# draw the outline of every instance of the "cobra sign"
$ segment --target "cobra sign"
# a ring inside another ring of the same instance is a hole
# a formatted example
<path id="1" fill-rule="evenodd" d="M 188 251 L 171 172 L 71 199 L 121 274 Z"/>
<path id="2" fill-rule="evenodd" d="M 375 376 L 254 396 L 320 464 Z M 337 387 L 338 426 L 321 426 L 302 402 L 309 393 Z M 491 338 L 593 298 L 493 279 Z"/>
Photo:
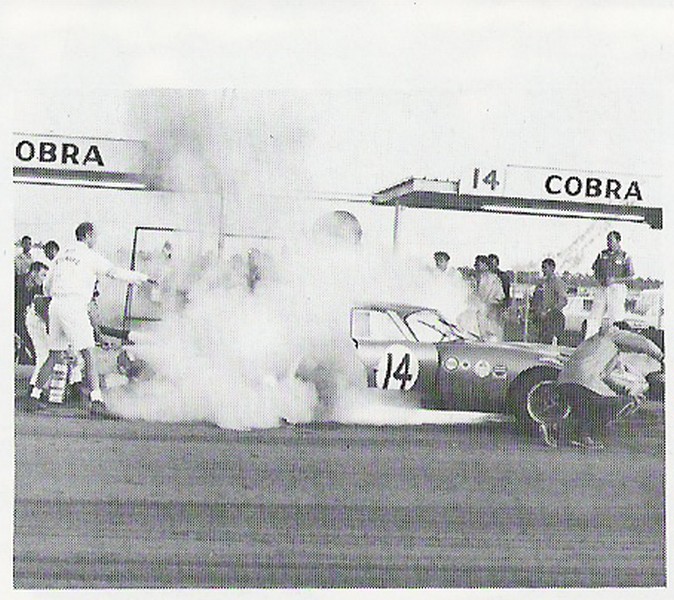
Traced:
<path id="1" fill-rule="evenodd" d="M 590 202 L 625 205 L 658 204 L 659 187 L 660 177 L 654 176 L 579 170 L 511 165 L 500 167 L 487 165 L 474 167 L 461 178 L 460 190 L 462 194 L 530 198 L 555 201 Z"/>
<path id="2" fill-rule="evenodd" d="M 13 179 L 15 183 L 27 183 L 100 187 L 113 187 L 127 189 L 146 189 L 146 183 L 142 176 L 146 153 L 144 143 L 138 140 L 35 134 L 14 133 L 13 138 Z"/>

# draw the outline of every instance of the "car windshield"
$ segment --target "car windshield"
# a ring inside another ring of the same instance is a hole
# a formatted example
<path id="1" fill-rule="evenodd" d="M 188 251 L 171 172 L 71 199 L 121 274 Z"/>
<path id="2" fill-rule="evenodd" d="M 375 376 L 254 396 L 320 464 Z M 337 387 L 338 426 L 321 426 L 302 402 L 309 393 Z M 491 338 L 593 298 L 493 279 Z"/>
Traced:
<path id="1" fill-rule="evenodd" d="M 430 310 L 421 310 L 408 314 L 404 320 L 419 342 L 435 343 L 447 341 L 468 340 L 479 340 L 477 336 L 463 330 L 457 326 L 448 322 L 437 312 Z"/>

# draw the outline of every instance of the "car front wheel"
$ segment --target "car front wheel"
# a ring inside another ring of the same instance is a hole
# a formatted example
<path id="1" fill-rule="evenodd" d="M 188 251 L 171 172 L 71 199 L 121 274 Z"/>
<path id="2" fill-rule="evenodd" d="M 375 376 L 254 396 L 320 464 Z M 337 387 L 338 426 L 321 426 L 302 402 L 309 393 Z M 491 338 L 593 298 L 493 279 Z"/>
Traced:
<path id="1" fill-rule="evenodd" d="M 531 420 L 540 425 L 558 424 L 569 416 L 571 409 L 568 403 L 559 399 L 555 381 L 543 380 L 531 387 L 527 394 L 526 403 L 526 408 L 528 416 Z"/>
<path id="2" fill-rule="evenodd" d="M 530 435 L 537 435 L 541 430 L 541 426 L 549 426 L 561 423 L 570 413 L 569 404 L 560 402 L 557 392 L 556 379 L 558 373 L 554 370 L 528 373 L 513 384 L 510 394 L 511 410 L 516 418 L 521 431 Z"/>

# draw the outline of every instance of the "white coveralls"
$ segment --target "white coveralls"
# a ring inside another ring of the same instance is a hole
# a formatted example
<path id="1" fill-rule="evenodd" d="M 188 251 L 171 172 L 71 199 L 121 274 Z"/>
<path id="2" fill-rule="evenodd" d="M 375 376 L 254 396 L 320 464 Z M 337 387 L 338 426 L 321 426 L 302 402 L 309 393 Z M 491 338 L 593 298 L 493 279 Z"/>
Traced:
<path id="1" fill-rule="evenodd" d="M 49 349 L 56 351 L 66 350 L 69 346 L 74 352 L 95 346 L 93 331 L 87 309 L 97 279 L 107 276 L 128 281 L 132 283 L 140 283 L 148 279 L 145 274 L 116 267 L 107 259 L 90 248 L 83 242 L 77 241 L 73 246 L 61 251 L 56 258 L 45 283 L 45 289 L 52 298 L 49 309 Z"/>
<path id="2" fill-rule="evenodd" d="M 476 294 L 478 299 L 482 301 L 482 305 L 478 308 L 477 315 L 478 324 L 480 332 L 480 336 L 485 340 L 503 340 L 503 328 L 500 323 L 500 318 L 501 304 L 505 297 L 501 281 L 495 273 L 487 271 L 479 274 L 477 280 L 477 285 Z"/>

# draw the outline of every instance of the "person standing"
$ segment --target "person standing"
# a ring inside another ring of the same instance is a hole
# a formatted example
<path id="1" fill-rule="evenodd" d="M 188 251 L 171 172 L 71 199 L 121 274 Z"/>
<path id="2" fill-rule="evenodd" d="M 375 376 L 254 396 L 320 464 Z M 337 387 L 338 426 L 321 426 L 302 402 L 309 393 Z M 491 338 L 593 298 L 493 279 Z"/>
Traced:
<path id="1" fill-rule="evenodd" d="M 94 412 L 105 409 L 99 385 L 98 370 L 93 352 L 95 344 L 93 330 L 88 313 L 88 307 L 96 280 L 104 276 L 124 280 L 130 283 L 142 283 L 150 280 L 145 274 L 120 268 L 93 250 L 97 240 L 97 232 L 92 223 L 83 221 L 75 230 L 76 241 L 74 245 L 61 251 L 55 260 L 45 284 L 46 291 L 51 297 L 49 309 L 49 357 L 40 370 L 30 395 L 33 400 L 38 401 L 54 365 L 64 362 L 68 351 L 81 353 L 84 368 L 83 379 L 89 395 L 89 411 Z"/>
<path id="2" fill-rule="evenodd" d="M 511 304 L 511 279 L 508 272 L 503 271 L 499 268 L 500 262 L 499 256 L 493 253 L 488 255 L 489 269 L 492 272 L 499 278 L 503 289 L 504 299 L 502 303 L 504 312 Z"/>
<path id="3" fill-rule="evenodd" d="M 433 255 L 435 267 L 431 268 L 432 277 L 429 282 L 430 286 L 427 291 L 428 300 L 442 310 L 443 314 L 455 320 L 461 316 L 462 322 L 469 329 L 477 331 L 475 324 L 465 323 L 468 318 L 474 321 L 475 314 L 470 315 L 470 288 L 460 271 L 454 267 L 450 265 L 450 255 L 444 251 L 436 251 Z"/>
<path id="4" fill-rule="evenodd" d="M 436 251 L 433 255 L 437 271 L 444 273 L 448 271 L 449 265 L 450 257 L 448 253 L 443 251 Z"/>
<path id="5" fill-rule="evenodd" d="M 42 366 L 46 361 L 49 355 L 48 330 L 48 307 L 49 299 L 44 295 L 43 288 L 44 279 L 46 278 L 49 267 L 40 263 L 33 263 L 40 265 L 40 284 L 33 296 L 31 303 L 27 306 L 25 320 L 25 326 L 34 348 L 35 366 L 29 381 L 30 386 L 34 385 L 40 370 Z"/>
<path id="6" fill-rule="evenodd" d="M 475 260 L 476 282 L 476 295 L 480 303 L 477 312 L 478 327 L 482 338 L 488 340 L 503 340 L 503 330 L 501 322 L 502 308 L 505 296 L 501 282 L 497 275 L 491 271 L 488 256 L 478 255 Z"/>
<path id="7" fill-rule="evenodd" d="M 596 290 L 590 315 L 588 316 L 585 338 L 589 338 L 598 331 L 605 317 L 609 323 L 619 322 L 625 320 L 625 303 L 627 295 L 627 288 L 626 283 L 635 275 L 631 259 L 621 247 L 621 234 L 617 231 L 611 231 L 607 236 L 607 247 L 598 254 L 592 266 L 593 274 L 599 285 Z"/>
<path id="8" fill-rule="evenodd" d="M 15 256 L 14 264 L 15 268 L 15 277 L 18 278 L 26 276 L 33 262 L 33 259 L 31 254 L 32 244 L 32 237 L 25 235 L 21 238 L 20 245 L 22 250 L 19 254 Z"/>
<path id="9" fill-rule="evenodd" d="M 20 345 L 18 349 L 18 363 L 23 364 L 32 364 L 37 360 L 35 347 L 27 325 L 27 318 L 35 296 L 43 294 L 43 285 L 49 268 L 43 263 L 37 261 L 32 263 L 26 275 L 17 280 L 15 288 L 15 334 Z"/>
<path id="10" fill-rule="evenodd" d="M 559 276 L 555 273 L 557 263 L 551 258 L 545 258 L 542 262 L 543 281 L 539 284 L 534 292 L 532 303 L 533 312 L 538 322 L 539 330 L 538 340 L 543 343 L 550 344 L 559 339 L 565 328 L 565 317 L 562 310 L 568 302 L 565 285 Z"/>
<path id="11" fill-rule="evenodd" d="M 619 400 L 627 394 L 637 401 L 645 389 L 636 381 L 631 384 L 627 384 L 615 375 L 619 372 L 621 352 L 631 352 L 643 354 L 662 362 L 665 355 L 655 344 L 640 334 L 629 331 L 626 322 L 612 324 L 603 323 L 598 332 L 580 344 L 565 363 L 557 379 L 558 392 L 561 401 L 567 403 L 572 409 L 569 417 L 571 429 L 570 441 L 573 446 L 589 448 L 603 448 L 601 438 L 605 433 L 606 426 L 611 419 L 615 417 L 625 403 Z"/>
<path id="12" fill-rule="evenodd" d="M 435 266 L 434 273 L 444 281 L 450 282 L 452 294 L 461 294 L 462 287 L 465 287 L 465 282 L 460 272 L 455 268 L 450 265 L 450 257 L 448 253 L 444 251 L 436 251 L 433 256 L 434 256 Z"/>
<path id="13" fill-rule="evenodd" d="M 48 240 L 43 247 L 43 251 L 46 257 L 50 263 L 54 260 L 60 249 L 59 244 L 54 240 Z"/>

